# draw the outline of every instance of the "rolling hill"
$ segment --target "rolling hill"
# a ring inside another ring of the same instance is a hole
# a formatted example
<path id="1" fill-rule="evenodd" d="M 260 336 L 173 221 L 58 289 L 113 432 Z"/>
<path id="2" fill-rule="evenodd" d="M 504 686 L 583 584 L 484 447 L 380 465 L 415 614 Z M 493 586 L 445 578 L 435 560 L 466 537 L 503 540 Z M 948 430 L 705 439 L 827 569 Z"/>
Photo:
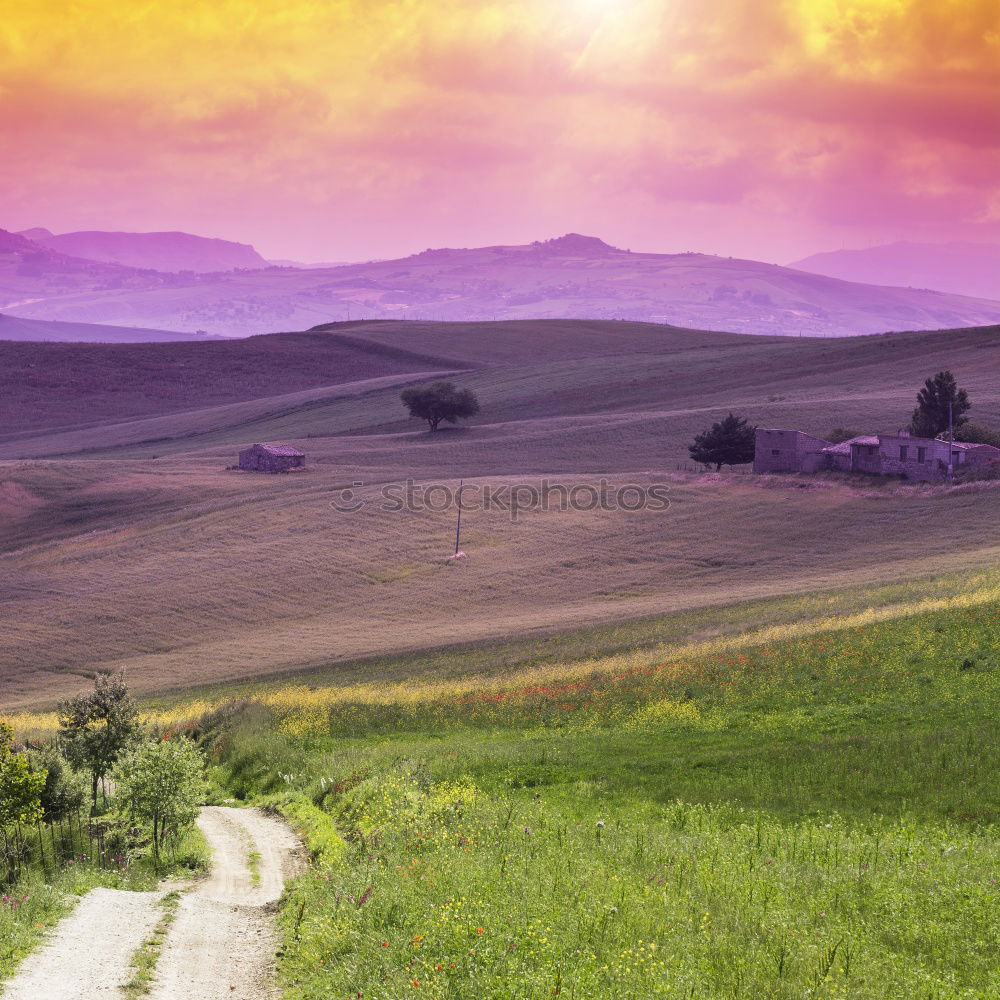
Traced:
<path id="1" fill-rule="evenodd" d="M 463 362 L 416 353 L 398 346 L 338 332 L 309 332 L 231 340 L 137 344 L 73 344 L 0 342 L 0 423 L 7 433 L 49 427 L 98 426 L 104 434 L 108 422 L 226 404 L 398 374 L 465 367 Z"/>
<path id="2" fill-rule="evenodd" d="M 615 248 L 595 238 L 570 234 L 557 239 L 520 246 L 428 250 L 403 259 L 309 269 L 275 267 L 219 274 L 170 274 L 91 262 L 93 268 L 119 268 L 86 276 L 87 262 L 62 255 L 56 260 L 43 257 L 54 250 L 43 246 L 28 262 L 6 263 L 0 239 L 0 311 L 23 317 L 192 331 L 238 336 L 365 318 L 450 320 L 467 322 L 500 319 L 576 318 L 621 319 L 754 334 L 840 336 L 899 330 L 969 327 L 1000 322 L 1000 302 L 928 291 L 853 283 L 763 263 L 690 253 L 674 254 L 635 253 Z"/>
<path id="3" fill-rule="evenodd" d="M 27 319 L 0 314 L 0 341 L 16 341 L 82 343 L 140 343 L 186 341 L 198 341 L 208 339 L 205 334 L 193 333 L 180 333 L 171 331 L 92 324 Z"/>
<path id="4" fill-rule="evenodd" d="M 1000 245 L 979 243 L 958 243 L 930 244 L 898 242 L 889 245 L 817 254 L 791 264 L 792 268 L 848 281 L 936 290 L 947 293 L 1000 300 Z"/>
<path id="5" fill-rule="evenodd" d="M 0 660 L 0 702 L 12 705 L 42 701 L 76 689 L 81 674 L 122 664 L 140 691 L 163 690 L 246 676 L 335 669 L 338 663 L 409 649 L 417 658 L 437 647 L 667 615 L 670 640 L 715 633 L 732 605 L 816 591 L 813 611 L 865 601 L 857 587 L 877 586 L 888 603 L 914 593 L 906 582 L 921 578 L 920 594 L 948 585 L 941 575 L 995 565 L 1000 554 L 996 483 L 950 488 L 832 479 L 701 475 L 686 462 L 686 446 L 695 432 L 734 408 L 758 423 L 824 433 L 836 424 L 892 429 L 908 417 L 915 391 L 926 374 L 949 366 L 971 393 L 974 418 L 1000 427 L 1000 328 L 820 340 L 752 337 L 620 322 L 551 321 L 481 324 L 361 322 L 232 342 L 155 345 L 0 344 L 0 399 L 15 391 L 21 424 L 0 438 L 0 599 L 7 624 Z M 470 511 L 464 522 L 464 563 L 444 565 L 454 534 L 454 508 L 388 510 L 381 492 L 387 484 L 454 485 L 462 477 L 473 494 L 548 481 L 570 486 L 668 485 L 669 510 L 626 510 Z M 444 371 L 478 392 L 484 410 L 470 426 L 431 434 L 402 417 L 400 386 Z M 226 471 L 239 447 L 253 440 L 289 441 L 304 448 L 310 468 L 299 475 L 268 476 Z M 62 413 L 51 405 L 55 385 L 81 371 L 89 372 Z M 331 506 L 345 488 L 365 502 L 353 515 Z M 40 368 L 48 381 L 27 383 Z"/>
<path id="6" fill-rule="evenodd" d="M 169 272 L 215 273 L 244 269 L 256 270 L 268 267 L 268 263 L 252 246 L 215 238 L 208 238 L 181 232 L 140 233 L 88 231 L 44 235 L 48 231 L 30 230 L 38 235 L 31 238 L 40 245 L 72 257 L 122 265 L 131 268 Z"/>

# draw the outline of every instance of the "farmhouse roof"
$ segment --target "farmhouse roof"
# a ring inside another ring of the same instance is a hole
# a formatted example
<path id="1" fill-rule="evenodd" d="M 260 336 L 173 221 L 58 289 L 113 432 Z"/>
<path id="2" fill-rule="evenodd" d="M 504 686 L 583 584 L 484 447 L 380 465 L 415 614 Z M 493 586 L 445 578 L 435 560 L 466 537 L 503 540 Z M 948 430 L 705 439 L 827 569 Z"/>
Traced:
<path id="1" fill-rule="evenodd" d="M 879 445 L 879 437 L 872 435 L 859 435 L 839 443 L 831 445 L 821 450 L 824 454 L 833 454 L 850 455 L 852 445 Z"/>
<path id="2" fill-rule="evenodd" d="M 291 457 L 304 456 L 303 452 L 291 446 L 256 442 L 253 447 L 261 448 L 269 454 L 274 456 Z"/>

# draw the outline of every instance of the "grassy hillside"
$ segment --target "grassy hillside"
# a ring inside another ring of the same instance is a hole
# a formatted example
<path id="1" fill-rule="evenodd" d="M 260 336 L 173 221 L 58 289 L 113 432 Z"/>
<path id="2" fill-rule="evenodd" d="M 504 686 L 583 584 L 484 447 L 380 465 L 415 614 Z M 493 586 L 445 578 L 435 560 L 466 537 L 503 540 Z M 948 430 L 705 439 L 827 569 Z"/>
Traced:
<path id="1" fill-rule="evenodd" d="M 499 446 L 509 434 L 530 435 L 538 444 L 518 452 L 530 470 L 544 472 L 561 456 L 579 453 L 578 469 L 670 468 L 686 459 L 686 444 L 708 419 L 737 408 L 761 425 L 794 426 L 822 435 L 837 424 L 892 431 L 908 421 L 917 389 L 928 374 L 950 367 L 973 397 L 975 419 L 1000 425 L 1000 327 L 829 340 L 751 337 L 630 323 L 539 321 L 522 323 L 436 324 L 394 322 L 334 325 L 311 332 L 198 345 L 0 345 L 0 398 L 6 401 L 8 427 L 33 430 L 0 437 L 0 458 L 113 451 L 143 457 L 204 449 L 216 457 L 249 438 L 311 439 L 309 452 L 338 463 L 408 465 L 398 452 L 409 444 L 416 426 L 403 418 L 395 382 L 345 405 L 343 392 L 286 399 L 299 390 L 400 373 L 476 369 L 462 380 L 477 390 L 483 406 L 474 440 L 462 447 Z M 253 412 L 212 409 L 212 404 L 255 399 Z M 178 413 L 177 422 L 132 417 Z M 343 436 L 347 434 L 379 437 L 356 445 Z M 455 438 L 441 435 L 433 441 L 438 449 Z M 125 426 L 112 426 L 119 414 L 130 418 Z M 75 423 L 87 428 L 63 435 Z M 405 442 L 390 435 L 410 431 Z M 57 437 L 44 430 L 59 425 Z"/>
<path id="2" fill-rule="evenodd" d="M 340 384 L 400 373 L 455 366 L 452 362 L 333 331 L 267 336 L 235 341 L 216 340 L 197 343 L 132 344 L 0 343 L 0 424 L 7 433 L 31 429 L 100 424 L 152 414 L 163 414 L 276 395 L 306 388 Z"/>
<path id="3" fill-rule="evenodd" d="M 125 326 L 113 326 L 28 319 L 0 314 L 0 341 L 40 341 L 106 343 L 136 343 L 151 342 L 202 341 L 206 339 L 204 335 Z"/>
<path id="4" fill-rule="evenodd" d="M 301 671 L 363 656 L 613 621 L 811 590 L 897 581 L 996 563 L 1000 550 L 994 524 L 997 484 L 951 490 L 865 489 L 831 483 L 804 490 L 782 480 L 669 478 L 671 505 L 667 511 L 523 513 L 516 523 L 503 510 L 467 514 L 463 546 L 471 557 L 458 566 L 443 565 L 455 531 L 452 512 L 386 512 L 374 486 L 356 491 L 370 502 L 356 514 L 336 513 L 329 505 L 346 478 L 332 471 L 266 479 L 204 466 L 199 473 L 164 462 L 114 464 L 92 462 L 15 465 L 6 487 L 1 591 L 8 616 L 0 694 L 7 705 L 72 690 L 80 672 L 126 665 L 138 689 L 153 690 L 276 672 Z M 615 476 L 610 488 L 634 480 L 649 484 L 650 476 Z M 466 479 L 469 489 L 505 481 Z M 568 483 L 589 483 L 593 477 L 568 476 Z"/>
<path id="5" fill-rule="evenodd" d="M 665 633 L 674 642 L 720 626 L 711 609 L 798 593 L 923 580 L 997 562 L 996 483 L 952 489 L 848 480 L 700 476 L 685 470 L 687 442 L 731 408 L 764 425 L 795 426 L 821 435 L 836 425 L 890 430 L 907 421 L 921 379 L 947 366 L 971 392 L 975 418 L 1000 425 L 1000 335 L 993 329 L 819 341 L 745 337 L 636 324 L 555 322 L 504 324 L 363 324 L 220 344 L 96 346 L 8 345 L 4 401 L 14 398 L 23 430 L 0 439 L 0 594 L 9 614 L 0 687 L 3 703 L 25 704 L 67 693 L 89 671 L 124 664 L 142 691 L 162 690 L 251 675 L 308 671 L 387 654 L 676 614 Z M 471 491 L 554 478 L 566 485 L 669 485 L 669 510 L 528 512 L 514 522 L 505 509 L 469 513 L 464 522 L 465 563 L 445 567 L 454 532 L 454 510 L 395 512 L 383 509 L 382 486 L 411 479 L 422 486 L 464 478 Z M 402 419 L 399 386 L 443 369 L 478 391 L 484 410 L 471 427 L 430 434 Z M 245 443 L 266 439 L 296 442 L 307 452 L 309 471 L 279 478 L 225 471 Z M 365 503 L 357 514 L 338 513 L 330 505 L 348 487 Z M 125 406 L 150 415 L 122 421 L 115 414 Z"/>
<path id="6" fill-rule="evenodd" d="M 989 997 L 1000 991 L 991 921 L 1000 853 L 995 826 L 1000 810 L 994 775 L 1000 759 L 995 719 L 1000 706 L 1000 605 L 995 582 L 937 611 L 886 618 L 843 616 L 835 628 L 796 635 L 794 628 L 674 655 L 653 650 L 528 671 L 493 682 L 435 676 L 393 687 L 376 682 L 350 688 L 303 686 L 243 690 L 241 700 L 202 716 L 203 702 L 158 717 L 170 729 L 190 723 L 210 752 L 216 778 L 235 795 L 269 802 L 287 812 L 305 833 L 313 862 L 282 901 L 279 973 L 287 997 L 465 997 L 707 997 L 851 1000 Z"/>

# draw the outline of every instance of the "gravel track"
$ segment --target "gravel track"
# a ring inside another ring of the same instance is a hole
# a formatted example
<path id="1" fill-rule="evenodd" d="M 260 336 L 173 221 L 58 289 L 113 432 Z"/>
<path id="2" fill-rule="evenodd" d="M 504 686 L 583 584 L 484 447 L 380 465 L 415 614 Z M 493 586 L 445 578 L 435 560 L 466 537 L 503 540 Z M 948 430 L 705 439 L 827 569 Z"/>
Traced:
<path id="1" fill-rule="evenodd" d="M 2 993 L 4 1000 L 88 1000 L 120 996 L 119 987 L 130 978 L 129 962 L 133 953 L 149 935 L 161 916 L 156 902 L 162 894 L 158 892 L 133 892 L 96 888 L 87 893 L 71 914 L 61 921 L 42 949 L 27 960 Z"/>
<path id="2" fill-rule="evenodd" d="M 205 807 L 197 820 L 213 851 L 212 872 L 183 897 L 165 943 L 150 996 L 151 1000 L 214 1000 L 225 997 L 234 1000 L 260 1000 L 278 995 L 273 985 L 275 945 L 272 908 L 280 896 L 285 879 L 294 869 L 298 842 L 284 822 L 251 809 Z M 255 885 L 248 861 L 251 850 L 259 853 L 259 881 Z"/>
<path id="3" fill-rule="evenodd" d="M 213 853 L 210 873 L 183 895 L 163 947 L 149 1000 L 267 1000 L 278 995 L 274 983 L 275 940 L 272 914 L 285 880 L 297 868 L 299 843 L 284 822 L 254 809 L 203 807 L 197 821 Z M 2 994 L 4 1000 L 88 1000 L 119 996 L 119 987 L 130 978 L 129 962 L 133 953 L 149 935 L 161 915 L 156 904 L 163 892 L 138 893 L 97 888 L 88 893 L 69 917 L 62 921 L 45 947 L 30 959 Z M 250 853 L 256 851 L 258 879 L 253 878 L 249 862 Z"/>

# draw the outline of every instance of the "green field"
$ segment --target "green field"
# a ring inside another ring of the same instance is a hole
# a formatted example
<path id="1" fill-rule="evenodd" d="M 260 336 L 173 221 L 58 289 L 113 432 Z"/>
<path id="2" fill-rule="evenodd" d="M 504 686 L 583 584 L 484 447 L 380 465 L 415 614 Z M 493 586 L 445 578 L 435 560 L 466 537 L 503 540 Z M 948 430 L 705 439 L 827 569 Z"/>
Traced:
<path id="1" fill-rule="evenodd" d="M 298 821 L 313 852 L 313 866 L 290 886 L 282 907 L 280 974 L 287 996 L 391 998 L 696 997 L 981 998 L 999 994 L 997 880 L 1000 867 L 997 712 L 1000 707 L 1000 601 L 983 591 L 977 599 L 929 613 L 876 620 L 844 619 L 838 628 L 675 657 L 637 654 L 546 667 L 490 683 L 420 680 L 397 688 L 260 690 L 200 720 L 218 779 L 236 796 L 270 801 Z"/>

